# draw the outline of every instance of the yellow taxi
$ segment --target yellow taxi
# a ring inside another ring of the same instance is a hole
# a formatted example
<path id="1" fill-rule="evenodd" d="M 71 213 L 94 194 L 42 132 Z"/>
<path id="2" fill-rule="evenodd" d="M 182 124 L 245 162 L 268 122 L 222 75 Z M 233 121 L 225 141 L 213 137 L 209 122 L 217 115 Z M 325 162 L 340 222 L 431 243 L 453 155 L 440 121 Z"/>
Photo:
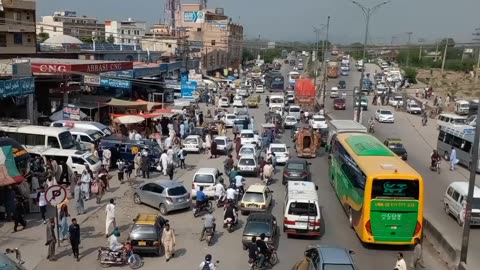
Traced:
<path id="1" fill-rule="evenodd" d="M 141 213 L 133 220 L 134 224 L 133 225 L 128 239 L 131 243 L 134 252 L 139 253 L 153 253 L 160 257 L 162 247 L 161 240 L 161 236 L 164 226 L 168 221 L 161 216 L 157 214 L 151 214 Z"/>
<path id="2" fill-rule="evenodd" d="M 257 108 L 258 106 L 258 102 L 259 104 L 258 98 L 254 96 L 250 96 L 247 101 L 247 106 L 250 108 Z"/>
<path id="3" fill-rule="evenodd" d="M 271 206 L 272 202 L 272 195 L 273 191 L 269 190 L 267 186 L 263 184 L 255 183 L 257 184 L 250 185 L 244 194 L 240 203 L 240 210 L 242 214 L 246 214 L 252 212 L 266 212 L 269 207 Z"/>

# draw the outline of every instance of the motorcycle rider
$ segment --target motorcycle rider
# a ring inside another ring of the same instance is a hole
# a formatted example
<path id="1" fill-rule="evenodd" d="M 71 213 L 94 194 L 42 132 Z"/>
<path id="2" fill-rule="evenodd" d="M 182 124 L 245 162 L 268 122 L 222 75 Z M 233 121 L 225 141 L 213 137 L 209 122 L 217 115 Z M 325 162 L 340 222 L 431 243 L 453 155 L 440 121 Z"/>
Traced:
<path id="1" fill-rule="evenodd" d="M 201 185 L 199 189 L 196 193 L 196 208 L 200 209 L 202 207 L 207 204 L 208 200 L 208 198 L 203 191 L 204 187 L 202 186 Z"/>
<path id="2" fill-rule="evenodd" d="M 263 170 L 263 177 L 265 182 L 267 179 L 271 179 L 271 178 L 273 174 L 273 167 L 270 162 L 268 162 L 264 165 Z"/>
<path id="3" fill-rule="evenodd" d="M 248 250 L 249 262 L 255 263 L 257 259 L 258 252 L 258 248 L 256 244 L 256 240 L 257 240 L 255 236 L 252 237 L 252 241 L 248 246 Z"/>
<path id="4" fill-rule="evenodd" d="M 109 249 L 114 252 L 119 252 L 123 249 L 124 245 L 119 242 L 118 239 L 120 236 L 120 232 L 118 228 L 116 228 L 111 235 L 108 240 L 109 245 Z"/>
<path id="5" fill-rule="evenodd" d="M 270 251 L 267 245 L 264 240 L 265 240 L 266 235 L 263 232 L 260 236 L 260 238 L 256 240 L 256 244 L 258 248 L 259 252 L 262 256 L 263 257 L 263 261 L 261 264 L 262 268 L 263 267 L 265 262 L 269 262 L 269 259 L 271 255 Z"/>
<path id="6" fill-rule="evenodd" d="M 440 155 L 439 155 L 437 150 L 433 150 L 432 154 L 430 155 L 431 159 L 431 167 L 432 169 L 435 168 L 437 164 L 440 160 L 441 159 Z"/>
<path id="7" fill-rule="evenodd" d="M 230 200 L 235 201 L 236 201 L 236 197 L 238 194 L 238 193 L 235 188 L 235 184 L 232 183 L 226 191 L 226 199 L 230 201 Z"/>
<path id="8" fill-rule="evenodd" d="M 242 195 L 244 192 L 244 187 L 243 187 L 245 180 L 242 175 L 236 175 L 234 179 L 235 181 L 235 185 L 238 190 L 241 191 Z"/>
<path id="9" fill-rule="evenodd" d="M 205 256 L 205 260 L 202 262 L 200 264 L 198 269 L 201 270 L 215 270 L 217 269 L 215 265 L 212 261 L 212 255 L 208 254 Z"/>
<path id="10" fill-rule="evenodd" d="M 236 166 L 234 166 L 232 170 L 230 172 L 228 176 L 230 181 L 230 185 L 232 183 L 236 184 L 235 183 L 234 181 L 236 176 L 240 174 L 239 173 Z"/>
<path id="11" fill-rule="evenodd" d="M 220 180 L 219 183 L 218 183 L 214 186 L 215 190 L 215 195 L 216 199 L 220 201 L 225 199 L 225 189 L 224 185 L 223 180 Z"/>
<path id="12" fill-rule="evenodd" d="M 226 176 L 227 175 L 230 173 L 234 166 L 234 162 L 233 157 L 232 155 L 228 155 L 228 157 L 224 162 L 224 167 Z"/>
<path id="13" fill-rule="evenodd" d="M 224 211 L 224 224 L 228 223 L 227 222 L 227 219 L 230 218 L 233 220 L 233 224 L 237 224 L 237 209 L 232 201 L 228 200 L 230 201 L 226 204 L 226 207 Z"/>
<path id="14" fill-rule="evenodd" d="M 374 127 L 374 122 L 375 124 L 374 119 L 375 118 L 371 117 L 368 122 L 368 131 L 371 133 L 373 133 Z"/>
<path id="15" fill-rule="evenodd" d="M 201 234 L 200 240 L 202 240 L 204 239 L 204 235 L 207 229 L 212 228 L 213 230 L 213 232 L 215 232 L 216 226 L 215 221 L 215 217 L 213 217 L 213 215 L 209 213 L 207 213 L 204 217 L 204 225 Z"/>

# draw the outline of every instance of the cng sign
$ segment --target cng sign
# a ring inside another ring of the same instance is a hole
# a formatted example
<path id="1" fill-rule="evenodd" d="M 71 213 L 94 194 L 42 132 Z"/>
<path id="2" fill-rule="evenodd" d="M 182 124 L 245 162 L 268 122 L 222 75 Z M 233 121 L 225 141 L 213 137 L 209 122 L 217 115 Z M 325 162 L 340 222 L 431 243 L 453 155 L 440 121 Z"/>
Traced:
<path id="1" fill-rule="evenodd" d="M 53 65 L 43 64 L 39 66 L 39 68 L 40 72 L 45 73 L 61 73 L 65 72 L 69 70 L 66 65 L 58 65 L 52 64 Z"/>

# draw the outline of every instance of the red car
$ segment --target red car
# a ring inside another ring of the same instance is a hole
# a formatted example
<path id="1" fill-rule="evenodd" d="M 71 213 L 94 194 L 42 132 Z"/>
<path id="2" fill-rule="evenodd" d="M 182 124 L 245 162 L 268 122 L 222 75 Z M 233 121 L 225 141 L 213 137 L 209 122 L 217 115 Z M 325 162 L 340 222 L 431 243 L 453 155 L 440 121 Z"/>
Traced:
<path id="1" fill-rule="evenodd" d="M 335 111 L 336 110 L 345 110 L 346 108 L 346 102 L 344 98 L 336 98 L 333 103 Z"/>

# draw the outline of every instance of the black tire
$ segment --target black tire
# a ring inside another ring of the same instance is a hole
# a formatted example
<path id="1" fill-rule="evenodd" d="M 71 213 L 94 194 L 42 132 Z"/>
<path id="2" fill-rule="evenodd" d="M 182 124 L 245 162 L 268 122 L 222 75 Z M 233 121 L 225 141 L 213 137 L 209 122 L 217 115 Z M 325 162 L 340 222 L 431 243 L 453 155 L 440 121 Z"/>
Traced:
<path id="1" fill-rule="evenodd" d="M 273 266 L 277 264 L 279 260 L 278 257 L 277 253 L 275 252 L 276 253 L 272 253 L 270 258 L 269 263 Z"/>
<path id="2" fill-rule="evenodd" d="M 160 204 L 159 207 L 160 214 L 164 216 L 168 215 L 168 211 L 165 205 L 164 204 Z"/>
<path id="3" fill-rule="evenodd" d="M 142 204 L 140 197 L 136 192 L 133 197 L 133 200 L 135 204 Z"/>

